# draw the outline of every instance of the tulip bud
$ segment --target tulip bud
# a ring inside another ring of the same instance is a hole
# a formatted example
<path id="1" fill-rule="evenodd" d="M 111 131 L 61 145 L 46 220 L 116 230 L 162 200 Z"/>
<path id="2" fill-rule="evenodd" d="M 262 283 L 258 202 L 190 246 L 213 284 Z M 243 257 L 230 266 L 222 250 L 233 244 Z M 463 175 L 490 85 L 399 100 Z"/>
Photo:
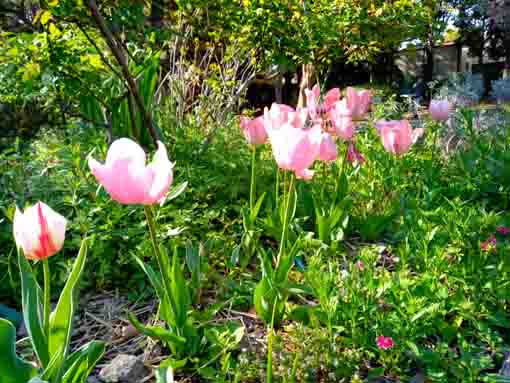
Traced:
<path id="1" fill-rule="evenodd" d="M 445 121 L 449 118 L 452 108 L 452 104 L 447 100 L 431 100 L 430 104 L 429 109 L 432 119 L 439 121 Z"/>
<path id="2" fill-rule="evenodd" d="M 15 241 L 18 247 L 22 249 L 24 254 L 27 259 L 38 260 L 43 260 L 55 254 L 62 248 L 64 241 L 67 221 L 64 217 L 57 213 L 44 203 L 40 202 L 26 209 L 23 213 L 17 208 L 14 217 L 13 228 Z"/>

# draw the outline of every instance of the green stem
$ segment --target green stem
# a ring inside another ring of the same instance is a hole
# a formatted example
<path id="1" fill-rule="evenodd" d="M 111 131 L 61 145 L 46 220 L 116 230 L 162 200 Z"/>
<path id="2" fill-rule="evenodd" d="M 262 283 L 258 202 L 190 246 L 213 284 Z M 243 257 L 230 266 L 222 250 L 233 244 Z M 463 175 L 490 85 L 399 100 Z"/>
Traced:
<path id="1" fill-rule="evenodd" d="M 155 257 L 156 257 L 160 272 L 161 278 L 167 293 L 166 295 L 170 302 L 170 306 L 173 313 L 175 313 L 177 306 L 172 294 L 171 287 L 167 280 L 162 255 L 158 245 L 156 234 L 156 227 L 154 218 L 151 206 L 145 205 L 144 208 L 145 213 L 149 229 L 150 236 L 153 247 Z M 182 332 L 180 328 L 176 328 L 176 333 L 180 336 Z"/>
<path id="2" fill-rule="evenodd" d="M 275 190 L 275 203 L 276 211 L 278 211 L 279 203 L 279 169 L 277 164 L 276 167 L 276 171 Z"/>
<path id="3" fill-rule="evenodd" d="M 337 177 L 335 185 L 335 189 L 332 209 L 336 205 L 339 192 L 340 192 L 340 183 L 344 173 L 345 163 L 347 160 L 347 155 L 348 151 L 347 146 L 344 155 L 338 156 L 340 162 L 341 159 L 341 163 L 339 167 L 338 177 Z"/>
<path id="4" fill-rule="evenodd" d="M 272 383 L 273 381 L 272 357 L 273 347 L 273 334 L 275 314 L 277 301 L 277 297 L 275 297 L 273 304 L 272 316 L 268 334 L 268 350 L 266 370 L 267 383 Z"/>
<path id="5" fill-rule="evenodd" d="M 255 175 L 256 161 L 256 147 L 257 146 L 253 145 L 252 150 L 252 154 L 251 175 L 250 196 L 250 212 L 253 213 L 253 210 L 255 202 L 255 185 L 256 179 Z"/>
<path id="6" fill-rule="evenodd" d="M 50 280 L 51 282 L 49 264 L 48 259 L 45 259 L 41 262 L 43 263 L 44 285 L 44 320 L 43 325 L 47 336 L 49 336 L 50 322 L 51 303 L 50 294 Z"/>
<path id="7" fill-rule="evenodd" d="M 153 248 L 154 253 L 158 263 L 159 268 L 161 273 L 163 272 L 163 266 L 161 260 L 161 255 L 160 250 L 158 246 L 156 234 L 156 227 L 153 214 L 150 206 L 145 205 L 144 208 L 145 213 L 149 230 L 150 237 Z"/>
<path id="8" fill-rule="evenodd" d="M 292 192 L 294 184 L 295 177 L 292 173 L 290 176 L 290 181 L 289 186 L 288 193 L 286 193 L 285 204 L 285 209 L 283 226 L 280 247 L 278 255 L 275 269 L 278 269 L 279 264 L 282 256 L 285 251 L 287 236 L 288 228 L 290 201 L 292 197 Z"/>

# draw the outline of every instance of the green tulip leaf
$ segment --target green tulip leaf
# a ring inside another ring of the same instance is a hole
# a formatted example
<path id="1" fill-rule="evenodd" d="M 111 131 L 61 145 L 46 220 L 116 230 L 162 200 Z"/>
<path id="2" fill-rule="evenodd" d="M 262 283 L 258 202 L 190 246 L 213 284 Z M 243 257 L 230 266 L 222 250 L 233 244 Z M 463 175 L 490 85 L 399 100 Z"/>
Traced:
<path id="1" fill-rule="evenodd" d="M 84 268 L 87 255 L 87 244 L 85 238 L 82 242 L 78 256 L 74 263 L 73 268 L 63 289 L 56 307 L 50 318 L 50 326 L 49 351 L 52 356 L 52 364 L 54 368 L 48 378 L 56 378 L 58 381 L 63 373 L 62 368 L 68 353 L 72 330 L 73 319 L 78 290 L 78 283 Z"/>
<path id="2" fill-rule="evenodd" d="M 33 366 L 21 359 L 17 357 L 15 348 L 16 336 L 15 327 L 8 321 L 0 318 L 0 375 L 2 383 L 17 383 L 26 382 L 31 378 L 35 376 L 37 372 Z"/>
<path id="3" fill-rule="evenodd" d="M 133 314 L 129 313 L 128 318 L 129 322 L 141 333 L 149 337 L 162 341 L 171 347 L 176 346 L 178 347 L 186 344 L 186 339 L 175 334 L 161 327 L 153 326 L 146 326 L 137 320 Z"/>
<path id="4" fill-rule="evenodd" d="M 169 201 L 174 199 L 184 192 L 188 184 L 188 182 L 187 181 L 180 184 L 175 187 L 171 188 L 170 192 L 167 194 L 166 201 Z"/>
<path id="5" fill-rule="evenodd" d="M 48 349 L 48 340 L 43 328 L 42 313 L 42 292 L 36 280 L 29 263 L 22 253 L 21 248 L 18 253 L 18 261 L 21 275 L 22 289 L 22 301 L 24 322 L 35 353 L 42 367 L 46 368 L 50 360 Z"/>
<path id="6" fill-rule="evenodd" d="M 169 301 L 168 293 L 164 286 L 161 278 L 150 265 L 147 264 L 142 260 L 134 255 L 133 256 L 134 258 L 149 279 L 159 299 L 160 305 L 160 314 L 162 318 L 171 326 L 175 326 L 175 317 L 172 310 L 172 306 Z"/>
<path id="7" fill-rule="evenodd" d="M 96 341 L 92 341 L 83 346 L 72 354 L 66 361 L 64 368 L 64 373 L 62 383 L 85 383 L 88 377 L 97 363 L 103 355 L 105 350 L 105 346 L 104 343 Z"/>

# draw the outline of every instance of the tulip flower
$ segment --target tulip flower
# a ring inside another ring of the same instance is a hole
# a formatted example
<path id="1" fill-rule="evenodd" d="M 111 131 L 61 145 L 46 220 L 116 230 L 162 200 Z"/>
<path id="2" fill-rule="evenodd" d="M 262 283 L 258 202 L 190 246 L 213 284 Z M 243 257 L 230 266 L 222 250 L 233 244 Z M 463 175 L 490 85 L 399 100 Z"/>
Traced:
<path id="1" fill-rule="evenodd" d="M 56 212 L 47 205 L 41 202 L 39 202 L 22 212 L 16 207 L 13 223 L 13 228 L 15 241 L 18 247 L 22 249 L 24 256 L 28 259 L 42 261 L 44 278 L 44 303 L 43 307 L 44 321 L 44 327 L 47 334 L 49 330 L 49 320 L 51 308 L 50 297 L 50 274 L 48 258 L 58 252 L 62 247 L 64 242 L 67 222 L 65 218 Z"/>
<path id="2" fill-rule="evenodd" d="M 354 143 L 350 141 L 347 151 L 347 161 L 352 164 L 356 162 L 360 165 L 364 163 L 365 159 L 363 155 L 358 151 Z"/>
<path id="3" fill-rule="evenodd" d="M 338 100 L 339 102 L 341 96 L 339 88 L 334 88 L 328 91 L 324 97 L 322 105 L 319 101 L 320 97 L 320 88 L 317 83 L 311 90 L 307 89 L 305 90 L 305 94 L 307 102 L 307 109 L 310 116 L 312 120 L 316 120 L 321 113 L 327 113 L 333 106 Z"/>
<path id="4" fill-rule="evenodd" d="M 91 157 L 89 159 L 89 166 L 92 173 L 100 184 L 104 187 L 112 199 L 122 204 L 134 204 L 151 205 L 157 203 L 163 203 L 173 179 L 173 165 L 168 158 L 166 148 L 162 143 L 158 141 L 158 149 L 152 162 L 146 165 L 146 156 L 144 150 L 135 142 L 127 138 L 121 138 L 112 143 L 108 151 L 105 164 L 101 164 Z"/>
<path id="5" fill-rule="evenodd" d="M 380 121 L 376 123 L 376 127 L 378 130 L 385 148 L 389 152 L 398 155 L 400 155 L 407 152 L 410 148 L 423 133 L 423 128 L 413 129 L 407 120 L 401 120 L 399 121 Z"/>
<path id="6" fill-rule="evenodd" d="M 264 114 L 263 119 L 265 129 L 268 134 L 273 130 L 278 129 L 283 125 L 288 123 L 297 128 L 302 127 L 306 120 L 306 110 L 302 109 L 296 111 L 295 109 L 287 105 L 283 104 L 272 103 L 270 110 L 266 107 L 264 110 Z"/>
<path id="7" fill-rule="evenodd" d="M 432 118 L 437 121 L 446 121 L 449 117 L 452 110 L 452 104 L 447 100 L 431 100 L 429 107 L 429 111 Z"/>
<path id="8" fill-rule="evenodd" d="M 359 91 L 351 87 L 347 87 L 346 92 L 347 108 L 351 111 L 353 119 L 359 119 L 363 117 L 363 115 L 367 113 L 370 107 L 372 100 L 372 96 L 370 91 L 366 90 L 361 90 Z"/>
<path id="9" fill-rule="evenodd" d="M 386 350 L 391 348 L 394 346 L 394 342 L 392 338 L 391 337 L 379 336 L 377 338 L 377 345 L 379 349 Z"/>
<path id="10" fill-rule="evenodd" d="M 322 133 L 322 137 L 320 145 L 319 160 L 324 162 L 328 162 L 336 160 L 338 155 L 337 151 L 337 147 L 336 143 L 333 138 L 329 133 Z"/>
<path id="11" fill-rule="evenodd" d="M 322 140 L 322 134 L 319 125 L 307 130 L 299 128 L 295 128 L 291 125 L 287 123 L 278 129 L 273 130 L 269 133 L 269 137 L 271 144 L 274 157 L 280 169 L 293 171 L 297 178 L 301 178 L 307 180 L 313 178 L 313 172 L 308 169 L 318 157 L 320 153 L 320 147 Z"/>
<path id="12" fill-rule="evenodd" d="M 342 100 L 334 103 L 329 113 L 332 125 L 337 136 L 343 140 L 347 141 L 351 140 L 355 132 L 355 125 L 352 118 L 352 112 L 348 109 L 347 104 L 347 99 Z"/>
<path id="13" fill-rule="evenodd" d="M 28 208 L 23 213 L 16 207 L 13 223 L 13 228 L 15 241 L 18 247 L 22 249 L 25 257 L 32 260 L 44 260 L 60 251 L 64 243 L 67 220 L 41 201 L 36 204 Z"/>
<path id="14" fill-rule="evenodd" d="M 248 144 L 253 145 L 259 145 L 263 144 L 267 142 L 267 133 L 264 126 L 264 117 L 262 116 L 253 119 L 246 117 L 242 116 L 240 120 L 240 125 L 246 140 Z"/>

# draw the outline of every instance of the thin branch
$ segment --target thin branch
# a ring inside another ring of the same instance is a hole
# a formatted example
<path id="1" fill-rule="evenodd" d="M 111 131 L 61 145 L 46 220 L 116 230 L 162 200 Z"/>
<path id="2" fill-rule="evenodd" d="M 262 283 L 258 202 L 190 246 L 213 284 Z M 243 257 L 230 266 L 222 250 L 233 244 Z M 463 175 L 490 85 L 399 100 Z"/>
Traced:
<path id="1" fill-rule="evenodd" d="M 116 76 L 122 80 L 123 78 L 121 74 L 111 65 L 109 61 L 95 42 L 89 35 L 81 24 L 77 23 L 78 28 L 83 34 L 89 42 L 95 49 L 99 55 L 102 61 Z"/>
<path id="2" fill-rule="evenodd" d="M 94 20 L 106 41 L 117 62 L 121 68 L 122 74 L 135 101 L 140 112 L 142 113 L 144 124 L 149 131 L 153 140 L 155 146 L 160 139 L 153 123 L 151 115 L 145 107 L 144 102 L 140 94 L 136 83 L 129 70 L 127 61 L 124 54 L 117 45 L 114 37 L 100 13 L 95 0 L 86 0 L 89 9 Z"/>

